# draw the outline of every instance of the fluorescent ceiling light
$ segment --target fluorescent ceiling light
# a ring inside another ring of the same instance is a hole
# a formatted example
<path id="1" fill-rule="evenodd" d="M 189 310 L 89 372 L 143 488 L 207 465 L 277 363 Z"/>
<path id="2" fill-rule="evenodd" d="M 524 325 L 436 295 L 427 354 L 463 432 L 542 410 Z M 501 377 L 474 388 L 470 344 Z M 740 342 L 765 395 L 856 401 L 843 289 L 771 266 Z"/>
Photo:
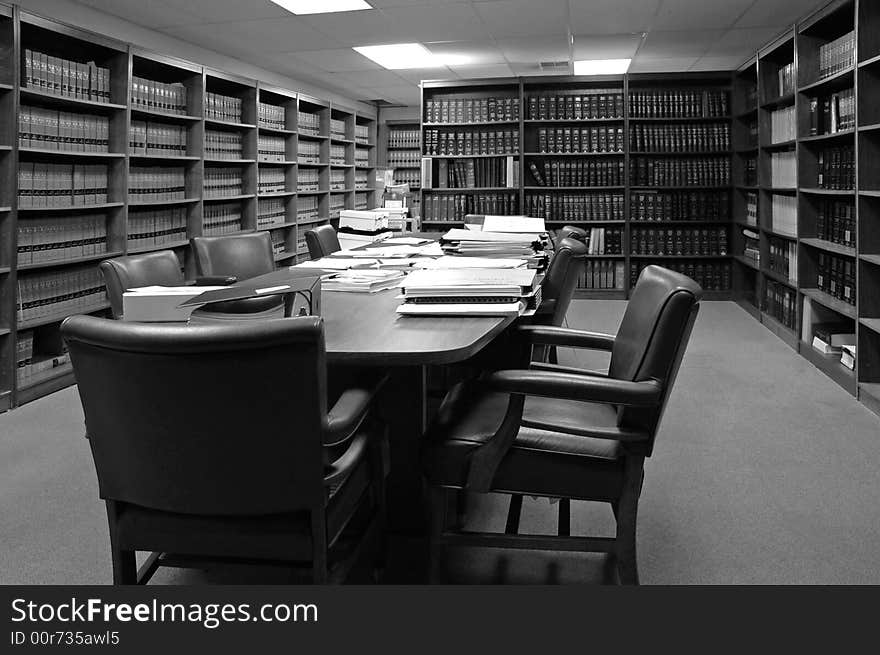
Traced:
<path id="1" fill-rule="evenodd" d="M 364 0 L 270 0 L 293 14 L 301 15 L 325 13 L 330 13 L 373 9 L 373 7 Z"/>
<path id="2" fill-rule="evenodd" d="M 434 55 L 423 45 L 419 43 L 402 43 L 396 44 L 353 47 L 354 50 L 389 70 L 425 68 L 462 64 L 466 58 L 458 56 Z"/>
<path id="3" fill-rule="evenodd" d="M 629 58 L 624 59 L 583 60 L 574 61 L 574 75 L 602 75 L 621 74 L 626 73 L 632 60 Z"/>

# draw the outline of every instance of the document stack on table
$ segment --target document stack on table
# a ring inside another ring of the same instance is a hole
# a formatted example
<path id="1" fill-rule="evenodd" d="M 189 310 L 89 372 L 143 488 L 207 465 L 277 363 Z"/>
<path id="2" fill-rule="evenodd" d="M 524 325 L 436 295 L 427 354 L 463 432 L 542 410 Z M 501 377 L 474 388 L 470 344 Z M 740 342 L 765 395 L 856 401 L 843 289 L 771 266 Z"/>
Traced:
<path id="1" fill-rule="evenodd" d="M 403 272 L 392 270 L 361 269 L 341 271 L 322 280 L 322 291 L 360 292 L 371 293 L 397 286 L 404 277 Z"/>
<path id="2" fill-rule="evenodd" d="M 397 309 L 398 313 L 410 316 L 431 315 L 485 316 L 521 315 L 534 312 L 541 300 L 541 290 L 535 269 L 526 268 L 476 269 L 424 269 L 411 272 L 400 285 L 404 288 L 404 301 Z"/>
<path id="3" fill-rule="evenodd" d="M 373 210 L 344 210 L 340 211 L 339 226 L 337 235 L 342 249 L 348 249 L 383 240 L 392 234 L 389 228 L 389 214 L 385 210 L 377 209 Z"/>
<path id="4" fill-rule="evenodd" d="M 547 243 L 545 235 L 533 233 L 511 233 L 476 231 L 456 228 L 448 231 L 441 239 L 441 246 L 445 255 L 491 258 L 518 258 L 526 260 L 529 267 L 542 268 L 546 265 L 547 255 L 546 251 Z"/>

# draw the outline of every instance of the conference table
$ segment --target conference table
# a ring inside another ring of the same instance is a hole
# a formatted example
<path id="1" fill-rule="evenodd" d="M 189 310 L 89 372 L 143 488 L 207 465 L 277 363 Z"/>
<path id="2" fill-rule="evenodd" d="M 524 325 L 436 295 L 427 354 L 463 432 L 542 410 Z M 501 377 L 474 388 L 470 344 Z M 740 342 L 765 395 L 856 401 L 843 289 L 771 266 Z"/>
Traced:
<path id="1" fill-rule="evenodd" d="M 388 372 L 389 378 L 378 400 L 379 410 L 388 427 L 390 447 L 390 471 L 388 479 L 388 517 L 390 530 L 397 533 L 418 534 L 424 531 L 425 517 L 419 459 L 419 445 L 428 420 L 426 373 L 429 366 L 462 363 L 473 357 L 515 321 L 515 317 L 418 317 L 397 315 L 396 308 L 402 302 L 400 289 L 393 288 L 373 293 L 322 291 L 320 312 L 324 320 L 327 361 L 332 366 L 381 369 Z M 291 274 L 287 267 L 247 281 L 248 285 L 275 286 Z"/>

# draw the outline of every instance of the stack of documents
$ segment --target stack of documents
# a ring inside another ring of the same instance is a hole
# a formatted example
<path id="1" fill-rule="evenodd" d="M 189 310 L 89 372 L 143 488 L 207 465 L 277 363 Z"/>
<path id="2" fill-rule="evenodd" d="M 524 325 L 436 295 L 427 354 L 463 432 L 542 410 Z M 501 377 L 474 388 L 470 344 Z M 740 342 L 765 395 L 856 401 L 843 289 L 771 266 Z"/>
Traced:
<path id="1" fill-rule="evenodd" d="M 402 284 L 404 291 L 404 302 L 396 310 L 405 315 L 451 315 L 474 316 L 520 315 L 527 311 L 532 311 L 540 304 L 541 292 L 535 270 L 526 268 L 507 268 L 503 269 L 453 269 L 417 270 L 410 273 Z"/>
<path id="2" fill-rule="evenodd" d="M 388 211 L 383 209 L 365 210 L 355 210 L 345 209 L 340 212 L 339 225 L 339 231 L 350 230 L 361 232 L 374 233 L 388 229 Z"/>
<path id="3" fill-rule="evenodd" d="M 135 322 L 186 322 L 197 306 L 180 307 L 181 304 L 208 291 L 225 289 L 225 286 L 184 286 L 180 287 L 160 286 L 150 286 L 129 289 L 123 293 L 123 320 Z"/>
<path id="4" fill-rule="evenodd" d="M 441 239 L 441 245 L 445 254 L 452 255 L 497 258 L 537 258 L 539 253 L 543 251 L 545 243 L 543 236 L 535 233 L 508 233 L 477 231 L 462 229 L 450 229 Z"/>
<path id="5" fill-rule="evenodd" d="M 512 216 L 468 214 L 465 218 L 465 228 L 474 231 L 492 232 L 546 234 L 546 226 L 543 218 L 539 218 L 519 215 Z"/>
<path id="6" fill-rule="evenodd" d="M 331 271 L 339 271 L 353 269 L 364 269 L 377 268 L 379 263 L 374 255 L 365 257 L 326 257 L 316 260 L 303 262 L 289 268 L 321 269 Z"/>
<path id="7" fill-rule="evenodd" d="M 433 269 L 501 269 L 527 268 L 527 260 L 516 258 L 494 258 L 472 257 L 443 256 L 436 259 L 424 258 L 417 260 L 414 264 L 414 268 Z"/>
<path id="8" fill-rule="evenodd" d="M 369 269 L 365 270 L 348 270 L 323 278 L 322 283 L 322 291 L 366 292 L 371 293 L 397 286 L 404 277 L 402 271 L 390 270 L 380 270 Z"/>

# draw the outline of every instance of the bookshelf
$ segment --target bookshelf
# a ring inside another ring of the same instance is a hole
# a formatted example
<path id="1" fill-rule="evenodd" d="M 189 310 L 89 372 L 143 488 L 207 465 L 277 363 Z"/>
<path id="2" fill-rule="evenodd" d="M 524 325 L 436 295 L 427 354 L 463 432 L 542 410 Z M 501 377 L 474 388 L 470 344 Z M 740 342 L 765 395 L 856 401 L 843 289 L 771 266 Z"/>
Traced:
<path id="1" fill-rule="evenodd" d="M 72 372 L 57 329 L 64 317 L 76 313 L 110 314 L 97 266 L 103 258 L 172 248 L 188 276 L 195 273 L 188 239 L 205 234 L 231 234 L 259 229 L 270 231 L 279 267 L 307 256 L 303 233 L 311 225 L 328 221 L 331 203 L 329 187 L 330 118 L 342 117 L 345 133 L 334 138 L 345 148 L 343 206 L 354 206 L 359 200 L 375 207 L 376 112 L 352 109 L 145 49 L 0 4 L 0 173 L 5 183 L 0 188 L 0 412 L 74 383 Z M 315 163 L 298 164 L 301 142 L 317 143 Z M 317 122 L 300 132 L 300 111 L 314 113 Z M 356 184 L 356 171 L 367 172 L 366 184 Z M 34 303 L 22 303 L 34 293 Z"/>
<path id="2" fill-rule="evenodd" d="M 442 230 L 461 223 L 465 213 L 531 214 L 544 217 L 551 230 L 575 223 L 589 230 L 592 244 L 576 293 L 583 298 L 626 298 L 642 267 L 656 261 L 691 275 L 703 283 L 710 298 L 731 297 L 730 221 L 731 217 L 731 74 L 701 74 L 526 78 L 422 83 L 422 223 L 426 229 Z"/>
<path id="3" fill-rule="evenodd" d="M 413 206 L 409 208 L 413 216 L 421 216 L 420 202 L 421 178 L 420 166 L 421 158 L 421 135 L 420 122 L 416 120 L 401 120 L 385 120 L 384 127 L 385 137 L 379 156 L 385 167 L 394 171 L 394 182 L 401 184 L 406 183 L 410 185 Z"/>

